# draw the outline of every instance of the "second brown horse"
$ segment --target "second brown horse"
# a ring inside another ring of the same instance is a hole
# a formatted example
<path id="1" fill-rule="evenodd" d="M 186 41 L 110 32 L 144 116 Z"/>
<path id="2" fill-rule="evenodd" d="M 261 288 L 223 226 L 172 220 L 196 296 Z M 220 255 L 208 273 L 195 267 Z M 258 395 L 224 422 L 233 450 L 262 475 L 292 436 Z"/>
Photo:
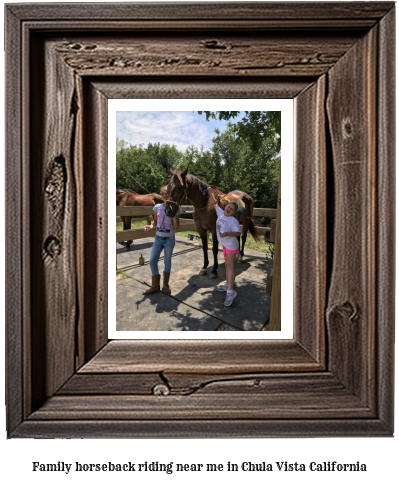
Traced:
<path id="1" fill-rule="evenodd" d="M 141 195 L 131 190 L 127 189 L 116 189 L 116 206 L 155 206 L 156 204 L 163 203 L 164 199 L 160 195 L 153 193 L 151 194 Z M 121 216 L 123 224 L 123 230 L 127 230 L 131 229 L 131 219 L 134 217 L 128 216 Z M 130 245 L 132 244 L 132 240 L 124 242 L 123 241 L 125 250 L 130 250 Z"/>

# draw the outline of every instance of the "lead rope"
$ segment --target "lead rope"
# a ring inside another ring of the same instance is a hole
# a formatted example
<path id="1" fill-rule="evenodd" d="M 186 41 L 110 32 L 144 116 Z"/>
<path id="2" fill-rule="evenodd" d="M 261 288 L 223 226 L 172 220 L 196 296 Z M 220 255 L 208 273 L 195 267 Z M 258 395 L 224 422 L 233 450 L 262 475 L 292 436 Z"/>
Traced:
<path id="1" fill-rule="evenodd" d="M 195 212 L 200 211 L 214 205 L 216 203 L 213 203 L 202 208 L 196 210 L 190 211 L 181 209 L 181 201 L 182 203 L 184 196 L 186 201 L 187 197 L 187 188 L 185 187 L 184 193 L 182 197 L 183 198 L 180 198 L 179 202 L 168 200 L 165 202 L 173 203 L 177 204 L 180 212 L 188 213 L 191 214 Z M 219 202 L 223 200 L 225 196 L 227 196 L 228 192 L 227 194 L 223 194 L 223 197 L 219 199 Z M 209 190 L 207 189 L 201 191 L 204 193 Z M 236 204 L 237 203 L 242 200 L 235 200 Z"/>

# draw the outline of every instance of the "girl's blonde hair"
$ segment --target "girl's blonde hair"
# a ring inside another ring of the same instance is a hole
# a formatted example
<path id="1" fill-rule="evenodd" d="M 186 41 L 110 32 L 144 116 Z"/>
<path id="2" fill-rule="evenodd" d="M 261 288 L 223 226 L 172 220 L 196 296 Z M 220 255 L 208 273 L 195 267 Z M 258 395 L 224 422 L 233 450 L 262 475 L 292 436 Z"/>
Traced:
<path id="1" fill-rule="evenodd" d="M 228 205 L 233 205 L 235 209 L 235 213 L 237 213 L 238 209 L 238 205 L 237 203 L 233 201 L 234 202 L 229 202 Z"/>

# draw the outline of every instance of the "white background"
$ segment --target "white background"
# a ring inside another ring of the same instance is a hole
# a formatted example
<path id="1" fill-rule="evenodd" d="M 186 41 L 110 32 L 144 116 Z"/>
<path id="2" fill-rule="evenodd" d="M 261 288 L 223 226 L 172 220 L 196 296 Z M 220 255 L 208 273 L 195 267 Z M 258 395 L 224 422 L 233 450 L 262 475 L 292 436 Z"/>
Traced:
<path id="1" fill-rule="evenodd" d="M 5 408 L 1 419 L 3 436 L 1 443 L 1 476 L 5 482 L 19 485 L 23 482 L 44 486 L 65 485 L 86 485 L 90 482 L 106 486 L 116 482 L 121 486 L 127 486 L 160 483 L 173 486 L 192 486 L 215 485 L 220 482 L 227 482 L 232 486 L 248 483 L 257 486 L 269 484 L 283 486 L 299 485 L 316 486 L 351 486 L 358 482 L 380 485 L 398 485 L 398 438 L 367 438 L 349 439 L 345 438 L 297 439 L 268 439 L 142 440 L 6 440 L 5 423 Z M 192 463 L 223 463 L 232 462 L 240 464 L 246 460 L 254 463 L 283 461 L 304 463 L 334 460 L 343 463 L 361 462 L 367 464 L 367 473 L 282 472 L 260 473 L 243 472 L 197 473 L 151 473 L 144 474 L 124 473 L 36 473 L 32 473 L 32 462 L 53 463 L 60 461 L 71 463 L 77 461 L 83 463 L 126 462 L 141 463 L 145 461 Z M 1 86 L 4 94 L 4 53 L 2 49 L 2 67 Z M 2 232 L 0 255 L 4 255 L 4 232 Z M 0 389 L 4 399 L 4 376 L 2 372 Z M 1 309 L 4 309 L 4 288 L 1 293 Z M 4 351 L 4 333 L 1 333 L 1 350 Z M 4 208 L 0 211 L 1 222 L 4 226 Z M 396 405 L 396 418 L 399 409 Z M 4 175 L 0 183 L 4 184 Z M 395 354 L 398 358 L 398 346 Z M 2 125 L 4 139 L 4 125 Z"/>

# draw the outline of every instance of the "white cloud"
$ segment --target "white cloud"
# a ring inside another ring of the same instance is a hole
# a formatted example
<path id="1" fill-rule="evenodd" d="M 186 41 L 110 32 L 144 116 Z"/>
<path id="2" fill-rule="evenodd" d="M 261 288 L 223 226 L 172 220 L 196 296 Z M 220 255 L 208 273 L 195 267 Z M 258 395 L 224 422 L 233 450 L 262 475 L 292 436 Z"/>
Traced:
<path id="1" fill-rule="evenodd" d="M 116 137 L 124 140 L 133 145 L 138 145 L 143 144 L 145 148 L 149 142 L 174 145 L 181 151 L 185 151 L 188 145 L 193 145 L 199 148 L 203 145 L 205 149 L 212 147 L 212 139 L 214 136 L 213 127 L 202 119 L 197 112 L 189 111 L 163 111 L 159 112 L 149 111 L 116 111 Z"/>

